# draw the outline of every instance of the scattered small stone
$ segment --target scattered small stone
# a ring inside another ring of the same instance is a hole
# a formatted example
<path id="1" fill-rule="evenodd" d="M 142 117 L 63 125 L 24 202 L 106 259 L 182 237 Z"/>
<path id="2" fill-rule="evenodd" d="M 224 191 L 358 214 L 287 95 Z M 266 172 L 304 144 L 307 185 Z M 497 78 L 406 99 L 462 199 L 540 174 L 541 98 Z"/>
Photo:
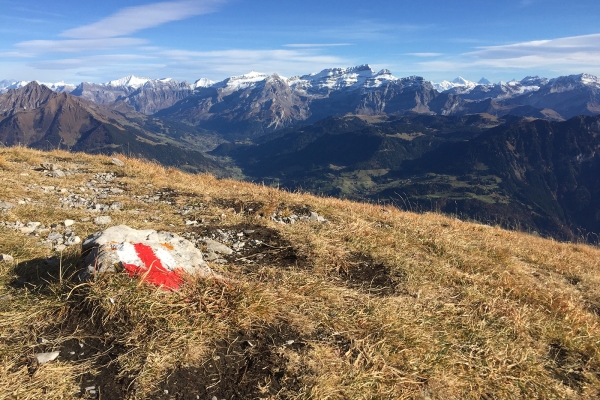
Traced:
<path id="1" fill-rule="evenodd" d="M 111 160 L 114 165 L 121 167 L 125 165 L 125 163 L 119 159 L 117 158 L 112 158 L 112 160 Z"/>
<path id="2" fill-rule="evenodd" d="M 54 360 L 59 356 L 60 352 L 56 351 L 55 352 L 39 353 L 35 354 L 35 357 L 39 365 L 41 365 L 50 362 Z"/>
<path id="3" fill-rule="evenodd" d="M 121 210 L 123 208 L 123 204 L 120 202 L 113 202 L 110 207 L 110 210 Z"/>
<path id="4" fill-rule="evenodd" d="M 75 224 L 75 221 L 70 219 L 68 219 L 63 222 L 63 223 L 65 227 L 69 227 Z"/>
<path id="5" fill-rule="evenodd" d="M 60 170 L 61 167 L 57 164 L 51 163 L 41 163 L 40 165 L 42 169 L 49 171 L 53 171 Z"/>
<path id="6" fill-rule="evenodd" d="M 9 210 L 15 207 L 16 207 L 16 205 L 12 203 L 5 201 L 0 201 L 0 209 L 7 210 Z"/>
<path id="7" fill-rule="evenodd" d="M 58 241 L 63 239 L 63 235 L 58 232 L 52 232 L 48 235 L 47 239 L 54 242 Z"/>
<path id="8" fill-rule="evenodd" d="M 81 238 L 78 236 L 72 236 L 68 238 L 65 243 L 68 246 L 72 246 L 81 243 Z"/>
<path id="9" fill-rule="evenodd" d="M 233 250 L 227 246 L 217 241 L 210 239 L 204 239 L 203 241 L 206 246 L 208 251 L 211 252 L 229 255 L 233 254 Z"/>
<path id="10" fill-rule="evenodd" d="M 40 344 L 48 343 L 48 340 L 44 338 L 38 338 L 37 341 Z"/>
<path id="11" fill-rule="evenodd" d="M 64 172 L 60 170 L 55 170 L 48 172 L 46 175 L 50 177 L 59 178 L 64 177 L 66 176 L 65 172 Z"/>
<path id="12" fill-rule="evenodd" d="M 63 244 L 60 244 L 56 246 L 55 249 L 57 252 L 61 252 L 65 250 L 66 248 L 67 247 Z"/>
<path id="13" fill-rule="evenodd" d="M 107 225 L 111 223 L 112 222 L 112 218 L 109 216 L 100 216 L 95 218 L 94 219 L 94 223 L 97 225 Z"/>
<path id="14" fill-rule="evenodd" d="M 89 217 L 83 217 L 85 218 L 81 218 L 80 221 L 82 222 L 86 222 L 90 221 L 91 218 Z"/>

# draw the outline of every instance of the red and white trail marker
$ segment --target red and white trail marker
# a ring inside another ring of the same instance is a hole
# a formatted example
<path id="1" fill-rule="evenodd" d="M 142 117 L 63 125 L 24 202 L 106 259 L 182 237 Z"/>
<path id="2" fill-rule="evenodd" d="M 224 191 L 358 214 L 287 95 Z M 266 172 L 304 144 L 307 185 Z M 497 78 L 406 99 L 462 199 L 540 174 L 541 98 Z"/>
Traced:
<path id="1" fill-rule="evenodd" d="M 201 251 L 186 239 L 169 232 L 157 232 L 153 230 L 137 230 L 122 225 L 112 227 L 91 236 L 83 243 L 83 251 L 88 253 L 84 261 L 85 267 L 80 277 L 85 280 L 95 275 L 110 272 L 117 272 L 120 266 L 132 277 L 136 277 L 154 285 L 168 289 L 178 289 L 183 282 L 182 277 L 184 273 L 209 277 L 222 278 L 211 270 L 203 259 Z"/>

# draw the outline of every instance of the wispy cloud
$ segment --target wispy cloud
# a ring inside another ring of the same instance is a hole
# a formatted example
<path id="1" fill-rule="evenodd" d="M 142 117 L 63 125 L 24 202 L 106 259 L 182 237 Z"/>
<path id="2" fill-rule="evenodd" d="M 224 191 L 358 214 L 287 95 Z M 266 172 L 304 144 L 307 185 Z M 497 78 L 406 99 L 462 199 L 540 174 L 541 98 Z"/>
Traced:
<path id="1" fill-rule="evenodd" d="M 134 74 L 144 76 L 168 76 L 180 80 L 189 79 L 193 80 L 204 77 L 216 80 L 254 70 L 269 73 L 278 73 L 284 76 L 289 76 L 321 70 L 332 66 L 351 66 L 353 61 L 322 53 L 317 49 L 238 49 L 218 51 L 198 51 L 163 49 L 149 47 L 141 54 L 118 54 L 77 57 L 40 61 L 32 61 L 26 65 L 35 70 L 61 70 L 67 75 L 94 76 L 102 76 L 114 79 L 126 74 Z"/>
<path id="2" fill-rule="evenodd" d="M 546 40 L 531 41 L 498 46 L 480 47 L 476 50 L 440 60 L 425 61 L 419 64 L 424 69 L 430 71 L 439 71 L 448 70 L 457 71 L 483 67 L 501 69 L 525 69 L 542 68 L 547 70 L 578 71 L 597 71 L 600 64 L 600 34 L 568 37 Z"/>
<path id="3" fill-rule="evenodd" d="M 339 57 L 321 53 L 316 49 L 301 48 L 297 49 L 239 49 L 216 51 L 165 50 L 158 53 L 161 58 L 172 63 L 171 68 L 182 70 L 196 71 L 204 76 L 212 78 L 239 74 L 241 70 L 247 72 L 253 70 L 271 73 L 276 72 L 286 76 L 294 75 L 315 69 L 329 67 L 333 65 L 346 65 L 349 61 Z"/>
<path id="4" fill-rule="evenodd" d="M 405 53 L 404 55 L 412 56 L 417 57 L 438 57 L 443 55 L 443 53 L 427 52 L 418 52 L 416 53 Z"/>
<path id="5" fill-rule="evenodd" d="M 190 0 L 187 1 L 163 2 L 125 8 L 112 15 L 92 24 L 70 29 L 61 33 L 61 36 L 69 38 L 82 39 L 109 38 L 129 35 L 138 31 L 158 26 L 170 22 L 186 19 L 194 16 L 213 12 L 219 5 L 224 3 L 226 0 Z"/>
<path id="6" fill-rule="evenodd" d="M 416 32 L 426 29 L 431 29 L 434 25 L 429 24 L 425 25 L 407 24 L 400 23 L 396 24 L 385 23 L 381 21 L 372 20 L 353 21 L 352 23 L 319 31 L 319 36 L 337 39 L 363 41 L 392 39 L 397 38 L 399 32 L 405 33 Z"/>
<path id="7" fill-rule="evenodd" d="M 112 49 L 120 47 L 136 46 L 146 44 L 148 40 L 142 39 L 124 37 L 126 38 L 87 39 L 71 40 L 37 40 L 21 42 L 15 45 L 17 49 L 22 51 L 26 54 L 63 53 L 73 53 L 91 49 L 98 50 L 103 50 Z"/>
<path id="8" fill-rule="evenodd" d="M 315 43 L 311 44 L 310 43 L 306 43 L 304 44 L 288 44 L 284 45 L 284 47 L 295 48 L 309 48 L 330 47 L 350 46 L 353 44 L 349 43 L 333 43 L 319 44 Z"/>

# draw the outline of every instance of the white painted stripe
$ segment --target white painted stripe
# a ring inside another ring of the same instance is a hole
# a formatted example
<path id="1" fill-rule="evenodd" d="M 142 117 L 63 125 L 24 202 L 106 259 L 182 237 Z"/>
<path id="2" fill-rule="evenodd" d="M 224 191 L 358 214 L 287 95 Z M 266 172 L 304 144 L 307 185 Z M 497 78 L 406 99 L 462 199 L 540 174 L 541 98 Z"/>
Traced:
<path id="1" fill-rule="evenodd" d="M 146 267 L 138 256 L 133 244 L 128 242 L 123 242 L 116 245 L 117 253 L 118 257 L 120 261 L 126 264 L 132 264 L 144 269 L 146 269 Z"/>
<path id="2" fill-rule="evenodd" d="M 152 246 L 152 248 L 155 254 L 165 268 L 171 271 L 172 271 L 178 267 L 177 263 L 175 259 L 171 256 L 168 251 L 162 248 L 156 248 Z"/>

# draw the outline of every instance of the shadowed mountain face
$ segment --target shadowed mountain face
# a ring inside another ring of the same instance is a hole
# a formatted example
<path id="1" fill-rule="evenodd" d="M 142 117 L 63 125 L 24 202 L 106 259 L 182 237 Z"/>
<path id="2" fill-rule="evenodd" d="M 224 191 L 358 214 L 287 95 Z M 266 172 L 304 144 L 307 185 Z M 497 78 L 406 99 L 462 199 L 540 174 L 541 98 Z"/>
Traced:
<path id="1" fill-rule="evenodd" d="M 363 115 L 375 115 L 414 112 L 429 113 L 428 103 L 438 95 L 431 84 L 418 77 L 387 81 L 375 88 L 361 87 L 353 87 L 332 90 L 325 88 L 311 90 L 290 85 L 289 81 L 274 75 L 247 87 L 239 88 L 227 83 L 221 87 L 215 86 L 196 90 L 195 94 L 184 99 L 173 106 L 157 113 L 159 117 L 181 121 L 223 134 L 226 139 L 239 139 L 250 138 L 300 123 L 314 122 L 332 115 L 358 114 Z"/>
<path id="2" fill-rule="evenodd" d="M 71 94 L 100 104 L 112 105 L 118 109 L 122 104 L 130 107 L 138 112 L 148 115 L 154 114 L 160 110 L 167 108 L 179 101 L 187 97 L 193 93 L 193 88 L 185 82 L 178 82 L 170 80 L 147 80 L 145 83 L 133 86 L 127 85 L 118 81 L 111 84 L 97 84 L 84 82 L 79 85 Z"/>
<path id="3" fill-rule="evenodd" d="M 584 232 L 600 232 L 600 117 L 578 117 L 562 122 L 525 119 L 509 116 L 501 119 L 485 114 L 460 117 L 450 117 L 419 115 L 381 118 L 369 121 L 363 117 L 329 118 L 313 125 L 279 131 L 263 137 L 254 145 L 221 145 L 212 154 L 230 156 L 250 179 L 276 183 L 290 189 L 302 189 L 336 196 L 392 202 L 403 208 L 426 210 L 438 210 L 502 224 L 508 227 L 533 230 L 562 239 L 571 240 Z"/>
<path id="4" fill-rule="evenodd" d="M 63 93 L 56 93 L 45 87 L 33 82 L 22 88 L 10 91 L 6 94 L 0 96 L 0 107 L 2 111 L 0 123 L 0 140 L 5 146 L 22 145 L 42 149 L 62 148 L 93 153 L 121 153 L 132 154 L 156 160 L 165 164 L 191 168 L 197 170 L 211 170 L 218 171 L 218 167 L 199 152 L 186 149 L 183 143 L 178 143 L 160 130 L 166 127 L 149 123 L 146 116 L 130 112 L 127 117 L 118 112 L 78 97 Z"/>

